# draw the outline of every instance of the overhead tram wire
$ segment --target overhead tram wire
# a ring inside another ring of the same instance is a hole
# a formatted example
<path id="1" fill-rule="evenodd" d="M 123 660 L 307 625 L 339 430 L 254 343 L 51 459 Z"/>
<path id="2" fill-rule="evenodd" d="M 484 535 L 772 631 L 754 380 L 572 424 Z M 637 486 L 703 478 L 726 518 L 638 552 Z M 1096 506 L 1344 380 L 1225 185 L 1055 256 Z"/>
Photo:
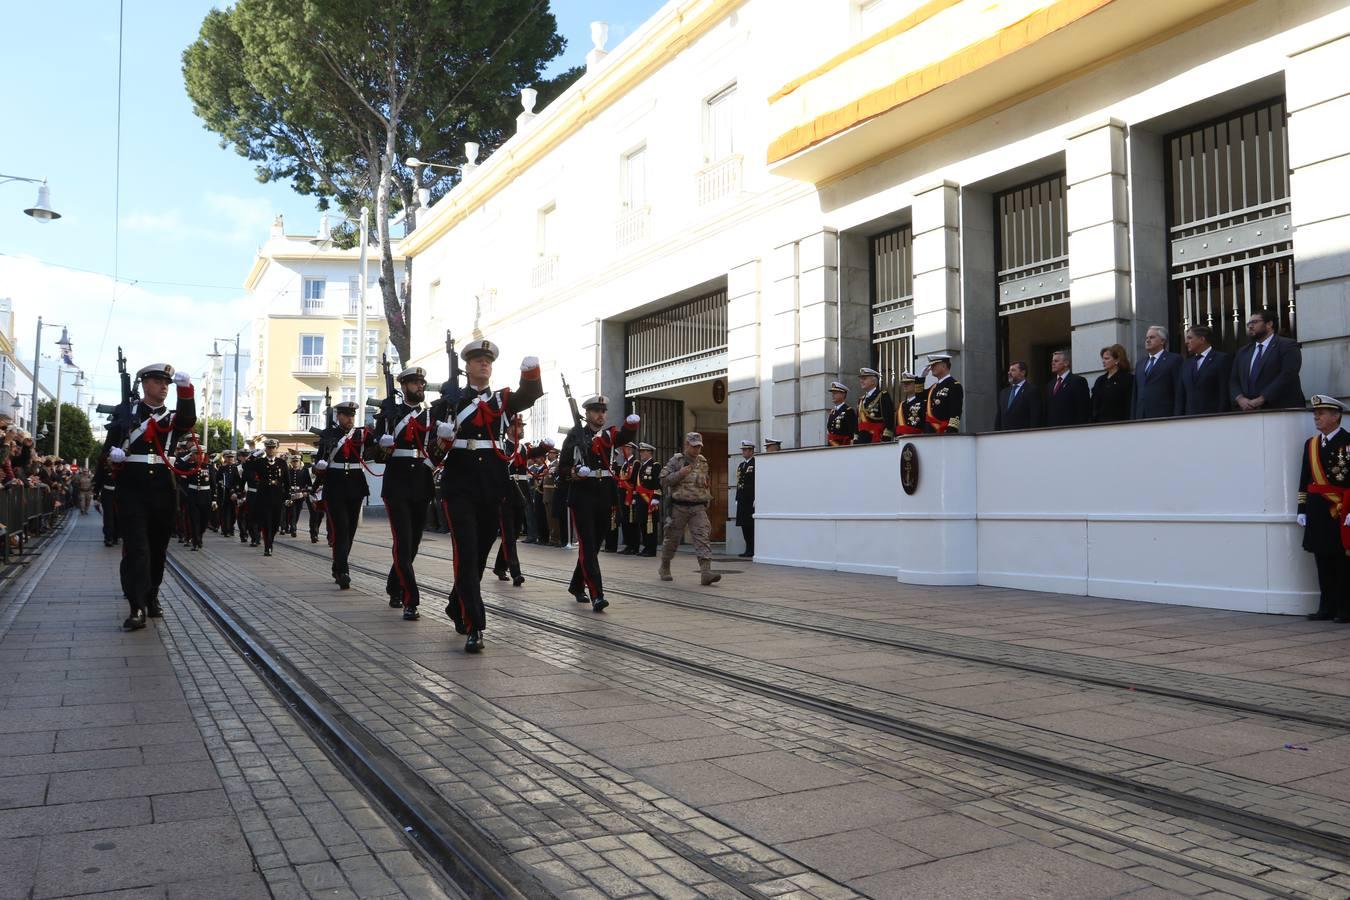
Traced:
<path id="1" fill-rule="evenodd" d="M 120 179 L 123 79 L 124 18 L 125 0 L 119 0 L 116 100 L 115 152 L 113 243 L 114 245 L 112 294 L 108 307 L 108 311 L 93 372 L 99 372 L 110 326 L 117 300 L 117 290 L 120 259 Z"/>

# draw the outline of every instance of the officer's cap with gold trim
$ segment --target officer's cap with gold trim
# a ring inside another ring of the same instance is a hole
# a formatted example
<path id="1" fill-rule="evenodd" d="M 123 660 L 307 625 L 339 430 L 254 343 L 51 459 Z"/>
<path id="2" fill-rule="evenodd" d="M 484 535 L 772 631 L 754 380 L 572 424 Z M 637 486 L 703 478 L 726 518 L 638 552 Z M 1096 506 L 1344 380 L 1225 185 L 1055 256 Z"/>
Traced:
<path id="1" fill-rule="evenodd" d="M 354 401 L 344 401 L 333 405 L 334 412 L 355 415 L 359 405 Z"/>
<path id="2" fill-rule="evenodd" d="M 927 359 L 930 364 L 941 362 L 945 362 L 949 365 L 951 364 L 952 358 L 949 354 L 943 353 L 936 353 L 927 355 Z"/>
<path id="3" fill-rule="evenodd" d="M 1329 410 L 1339 413 L 1343 413 L 1347 411 L 1347 406 L 1336 398 L 1328 395 L 1316 394 L 1310 398 L 1310 407 L 1313 411 L 1320 410 Z"/>
<path id="4" fill-rule="evenodd" d="M 264 448 L 273 448 L 279 446 L 279 441 L 274 438 L 266 438 L 263 442 Z"/>
<path id="5" fill-rule="evenodd" d="M 221 453 L 222 458 L 232 458 L 235 456 L 235 452 L 227 449 Z"/>
<path id="6" fill-rule="evenodd" d="M 771 446 L 781 446 L 782 442 L 779 440 L 771 438 L 764 438 L 764 444 L 766 447 Z"/>
<path id="7" fill-rule="evenodd" d="M 743 449 L 754 449 L 755 445 L 753 441 L 747 440 L 742 440 L 740 443 L 740 447 Z"/>
<path id="8" fill-rule="evenodd" d="M 461 360 L 467 361 L 476 356 L 487 355 L 490 361 L 494 361 L 499 355 L 499 349 L 494 343 L 485 339 L 472 341 L 460 351 Z"/>
<path id="9" fill-rule="evenodd" d="M 397 381 L 401 383 L 413 379 L 419 379 L 426 382 L 426 370 L 421 367 L 413 366 L 415 367 L 409 367 L 400 372 L 397 377 Z"/>
<path id="10" fill-rule="evenodd" d="M 847 395 L 849 391 L 847 387 L 842 383 L 838 381 L 832 381 L 828 390 L 831 392 L 841 392 Z"/>
<path id="11" fill-rule="evenodd" d="M 864 377 L 868 376 L 877 378 L 881 377 L 879 371 L 870 367 L 863 367 L 859 369 L 859 377 Z"/>
<path id="12" fill-rule="evenodd" d="M 137 373 L 137 378 L 143 380 L 147 378 L 161 378 L 167 381 L 172 379 L 175 370 L 172 366 L 166 363 L 155 363 L 141 368 Z"/>
<path id="13" fill-rule="evenodd" d="M 635 442 L 629 442 L 624 446 L 630 449 L 635 450 L 639 449 L 639 445 Z"/>
<path id="14" fill-rule="evenodd" d="M 609 403 L 607 396 L 600 394 L 596 394 L 585 399 L 581 406 L 586 409 L 597 408 L 604 408 L 607 410 Z"/>
<path id="15" fill-rule="evenodd" d="M 640 442 L 638 446 L 639 451 L 643 451 L 654 452 L 656 448 L 652 444 L 644 442 Z"/>

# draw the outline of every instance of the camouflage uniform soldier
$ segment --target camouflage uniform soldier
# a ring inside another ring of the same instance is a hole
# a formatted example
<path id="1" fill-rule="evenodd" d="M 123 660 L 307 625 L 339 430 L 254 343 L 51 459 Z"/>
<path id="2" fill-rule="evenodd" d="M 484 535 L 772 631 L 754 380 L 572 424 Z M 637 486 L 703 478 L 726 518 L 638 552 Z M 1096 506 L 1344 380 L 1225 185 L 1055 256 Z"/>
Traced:
<path id="1" fill-rule="evenodd" d="M 667 521 L 658 576 L 663 581 L 671 581 L 670 563 L 687 525 L 699 562 L 702 585 L 710 585 L 720 580 L 721 576 L 711 571 L 710 523 L 707 512 L 712 497 L 707 459 L 702 454 L 703 439 L 698 432 L 690 432 L 684 436 L 684 450 L 671 458 L 661 471 L 661 485 L 670 492 L 671 502 L 670 516 Z"/>

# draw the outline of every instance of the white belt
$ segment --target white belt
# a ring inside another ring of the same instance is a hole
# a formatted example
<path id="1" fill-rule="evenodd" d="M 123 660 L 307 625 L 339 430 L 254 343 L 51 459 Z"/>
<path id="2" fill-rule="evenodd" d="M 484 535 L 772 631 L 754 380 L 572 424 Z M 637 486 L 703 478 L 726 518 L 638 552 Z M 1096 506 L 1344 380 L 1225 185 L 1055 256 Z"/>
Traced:
<path id="1" fill-rule="evenodd" d="M 610 478 L 614 477 L 612 472 L 605 470 L 593 470 L 589 476 L 575 476 L 579 480 L 586 480 L 600 478 Z"/>
<path id="2" fill-rule="evenodd" d="M 249 485 L 245 487 L 246 493 L 251 493 L 256 492 L 256 487 Z"/>
<path id="3" fill-rule="evenodd" d="M 416 458 L 420 456 L 419 451 L 415 448 L 399 448 L 392 451 L 392 457 L 401 458 Z"/>
<path id="4" fill-rule="evenodd" d="M 158 456 L 150 454 L 129 454 L 124 457 L 124 462 L 128 463 L 151 464 L 160 464 L 161 462 Z"/>
<path id="5" fill-rule="evenodd" d="M 361 467 L 361 463 L 332 463 L 326 468 L 329 470 L 337 470 L 344 471 L 359 470 Z"/>
<path id="6" fill-rule="evenodd" d="M 528 475 L 515 475 L 510 475 L 511 480 L 522 481 L 528 481 L 532 480 L 532 477 Z"/>
<path id="7" fill-rule="evenodd" d="M 200 491 L 207 490 L 211 490 L 211 485 L 189 485 L 189 490 L 196 490 Z"/>
<path id="8" fill-rule="evenodd" d="M 489 449 L 500 449 L 500 443 L 493 439 L 456 439 L 451 446 L 455 449 L 482 450 Z"/>
<path id="9" fill-rule="evenodd" d="M 105 484 L 102 489 L 105 491 L 115 491 L 115 485 Z"/>

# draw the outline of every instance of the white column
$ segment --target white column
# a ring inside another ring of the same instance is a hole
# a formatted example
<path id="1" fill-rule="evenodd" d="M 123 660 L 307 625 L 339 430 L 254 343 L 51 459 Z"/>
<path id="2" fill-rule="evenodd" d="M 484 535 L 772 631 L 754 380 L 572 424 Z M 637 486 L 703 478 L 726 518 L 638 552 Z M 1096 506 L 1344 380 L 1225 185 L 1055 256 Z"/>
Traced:
<path id="1" fill-rule="evenodd" d="M 761 437 L 760 292 L 758 260 L 752 260 L 729 269 L 727 281 L 728 317 L 728 500 L 727 507 L 729 518 L 735 515 L 735 472 L 740 461 L 739 450 L 741 440 L 753 441 L 758 448 Z M 745 549 L 741 531 L 729 524 L 727 530 L 727 553 L 740 553 Z"/>
<path id="2" fill-rule="evenodd" d="M 959 381 L 963 376 L 961 353 L 962 346 L 959 238 L 959 189 L 957 184 L 944 180 L 916 192 L 912 208 L 914 316 L 914 348 L 917 364 L 921 370 L 923 357 L 928 353 L 947 352 L 953 356 L 953 370 Z"/>
<path id="3" fill-rule="evenodd" d="M 798 290 L 797 245 L 795 241 L 775 247 L 771 254 L 766 316 L 768 331 L 765 342 L 771 353 L 771 401 L 769 413 L 772 418 L 772 436 L 783 442 L 784 449 L 802 446 L 799 431 Z"/>
<path id="4" fill-rule="evenodd" d="M 1091 381 L 1101 371 L 1099 349 L 1118 342 L 1132 350 L 1131 327 L 1133 312 L 1130 291 L 1129 226 L 1126 174 L 1125 125 L 1112 118 L 1069 136 L 1066 156 L 1067 211 L 1073 370 Z M 1166 324 L 1164 320 L 1144 324 Z"/>
<path id="5" fill-rule="evenodd" d="M 1303 349 L 1302 385 L 1305 394 L 1328 393 L 1343 399 L 1350 398 L 1350 268 L 1350 134 L 1350 67 L 1345 62 L 1350 50 L 1350 35 L 1339 35 L 1291 56 L 1286 70 L 1286 92 L 1291 180 L 1291 209 L 1293 224 L 1296 330 Z"/>
<path id="6" fill-rule="evenodd" d="M 802 446 L 822 445 L 826 442 L 825 433 L 826 408 L 829 404 L 828 384 L 839 378 L 838 236 L 834 229 L 824 229 L 798 241 L 798 319 L 800 376 L 799 383 L 799 409 L 802 415 L 799 431 Z M 856 389 L 852 385 L 850 400 L 856 400 Z"/>

